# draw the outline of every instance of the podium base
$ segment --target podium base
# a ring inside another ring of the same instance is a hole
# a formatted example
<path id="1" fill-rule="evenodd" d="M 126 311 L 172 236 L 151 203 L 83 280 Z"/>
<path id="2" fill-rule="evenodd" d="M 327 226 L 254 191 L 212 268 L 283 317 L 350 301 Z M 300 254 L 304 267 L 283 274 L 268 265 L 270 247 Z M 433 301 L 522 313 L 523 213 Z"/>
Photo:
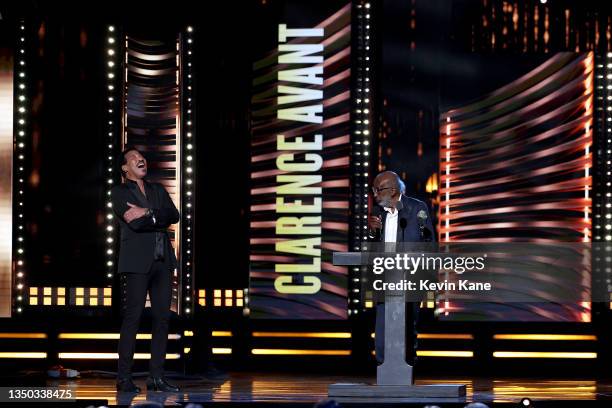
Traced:
<path id="1" fill-rule="evenodd" d="M 347 397 L 370 398 L 460 398 L 466 396 L 466 385 L 376 385 L 368 384 L 331 384 L 328 388 L 328 397 Z"/>

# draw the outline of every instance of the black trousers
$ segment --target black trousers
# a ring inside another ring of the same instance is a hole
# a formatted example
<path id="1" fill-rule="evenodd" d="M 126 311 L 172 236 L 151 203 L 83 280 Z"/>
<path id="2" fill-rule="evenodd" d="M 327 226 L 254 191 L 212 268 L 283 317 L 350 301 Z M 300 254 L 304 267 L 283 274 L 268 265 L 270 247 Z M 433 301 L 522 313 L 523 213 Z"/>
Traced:
<path id="1" fill-rule="evenodd" d="M 129 378 L 131 377 L 136 341 L 136 337 L 139 327 L 141 316 L 145 306 L 147 290 L 150 294 L 152 317 L 152 334 L 150 367 L 149 372 L 152 377 L 162 377 L 166 351 L 170 313 L 171 297 L 171 269 L 166 262 L 155 261 L 147 274 L 127 273 L 121 273 L 121 284 L 122 320 L 118 350 L 119 357 L 118 364 L 118 379 Z"/>

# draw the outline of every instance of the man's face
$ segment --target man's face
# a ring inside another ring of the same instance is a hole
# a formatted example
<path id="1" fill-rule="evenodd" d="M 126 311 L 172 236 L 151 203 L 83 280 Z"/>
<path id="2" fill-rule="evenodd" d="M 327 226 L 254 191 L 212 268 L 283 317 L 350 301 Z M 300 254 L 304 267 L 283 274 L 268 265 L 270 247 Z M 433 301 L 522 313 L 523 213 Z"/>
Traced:
<path id="1" fill-rule="evenodd" d="M 126 164 L 122 165 L 122 170 L 127 173 L 127 177 L 131 179 L 141 179 L 145 177 L 147 173 L 147 161 L 138 151 L 132 150 L 125 154 L 125 158 Z"/>
<path id="2" fill-rule="evenodd" d="M 394 184 L 395 184 L 393 179 L 389 177 L 382 176 L 376 178 L 373 183 L 373 191 L 374 197 L 378 205 L 385 207 L 392 207 L 394 208 L 397 201 L 398 192 Z"/>

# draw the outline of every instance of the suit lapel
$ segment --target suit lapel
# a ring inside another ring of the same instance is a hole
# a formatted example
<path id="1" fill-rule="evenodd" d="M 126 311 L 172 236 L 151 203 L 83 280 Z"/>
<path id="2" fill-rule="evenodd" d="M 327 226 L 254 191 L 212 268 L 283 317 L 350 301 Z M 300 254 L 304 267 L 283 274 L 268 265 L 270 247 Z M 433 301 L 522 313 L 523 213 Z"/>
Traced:
<path id="1" fill-rule="evenodd" d="M 402 235 L 401 220 L 404 217 L 409 225 L 409 217 L 412 211 L 412 207 L 407 199 L 403 195 L 400 197 L 403 207 L 398 213 L 397 228 L 396 242 L 403 242 L 406 237 L 408 236 L 408 232 L 404 230 Z"/>
<path id="2" fill-rule="evenodd" d="M 153 185 L 147 182 L 146 181 L 144 185 L 148 203 L 148 207 L 153 208 L 158 208 L 159 206 L 157 191 L 153 186 Z"/>
<path id="3" fill-rule="evenodd" d="M 146 197 L 142 193 L 135 182 L 128 182 L 127 185 L 135 200 L 135 204 L 143 208 L 149 208 L 150 206 L 148 201 Z M 150 187 L 148 190 L 147 185 L 148 183 L 144 182 L 145 192 L 149 195 Z"/>

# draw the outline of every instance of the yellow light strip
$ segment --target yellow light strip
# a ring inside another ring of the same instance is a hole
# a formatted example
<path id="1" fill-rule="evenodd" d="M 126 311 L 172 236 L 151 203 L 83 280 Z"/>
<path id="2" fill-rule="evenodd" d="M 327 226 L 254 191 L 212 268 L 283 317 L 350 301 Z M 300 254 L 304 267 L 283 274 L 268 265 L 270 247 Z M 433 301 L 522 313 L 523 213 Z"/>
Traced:
<path id="1" fill-rule="evenodd" d="M 0 358 L 12 359 L 16 358 L 21 359 L 43 359 L 47 358 L 47 353 L 43 352 L 0 352 Z"/>
<path id="2" fill-rule="evenodd" d="M 47 338 L 47 334 L 43 333 L 0 333 L 0 339 L 45 339 Z"/>
<path id="3" fill-rule="evenodd" d="M 552 341 L 556 340 L 567 341 L 596 341 L 598 336 L 592 335 L 564 334 L 496 334 L 492 337 L 496 340 L 537 340 Z"/>
<path id="4" fill-rule="evenodd" d="M 212 336 L 215 337 L 232 337 L 232 332 L 230 331 L 212 331 Z"/>
<path id="5" fill-rule="evenodd" d="M 473 340 L 474 338 L 472 334 L 448 333 L 417 333 L 418 339 L 437 339 L 460 340 Z M 371 333 L 371 338 L 375 338 L 375 333 Z"/>
<path id="6" fill-rule="evenodd" d="M 418 333 L 418 339 L 438 339 L 469 340 L 473 340 L 474 338 L 472 334 L 447 333 Z"/>
<path id="7" fill-rule="evenodd" d="M 252 335 L 254 337 L 263 337 L 286 338 L 338 338 L 351 339 L 351 333 L 347 332 L 253 332 Z"/>
<path id="8" fill-rule="evenodd" d="M 119 340 L 119 333 L 60 333 L 58 336 L 59 339 L 84 339 L 107 340 Z M 137 340 L 148 340 L 152 339 L 152 335 L 149 333 L 137 333 Z M 181 338 L 181 334 L 169 334 L 168 337 L 169 340 L 177 340 Z"/>
<path id="9" fill-rule="evenodd" d="M 443 350 L 417 350 L 417 356 L 422 357 L 443 357 L 464 358 L 470 358 L 474 357 L 473 351 Z"/>
<path id="10" fill-rule="evenodd" d="M 593 359 L 597 358 L 597 352 L 537 352 L 515 351 L 496 351 L 493 353 L 493 357 L 498 358 L 549 358 L 572 359 Z"/>
<path id="11" fill-rule="evenodd" d="M 232 349 L 230 348 L 212 348 L 212 354 L 232 354 Z"/>
<path id="12" fill-rule="evenodd" d="M 91 352 L 87 353 L 73 352 L 63 352 L 59 354 L 59 359 L 64 359 L 118 359 L 118 353 L 101 353 Z M 151 354 L 149 353 L 134 353 L 134 359 L 151 359 Z M 165 358 L 171 360 L 175 359 L 179 359 L 181 355 L 174 353 L 167 353 Z"/>
<path id="13" fill-rule="evenodd" d="M 251 352 L 255 355 L 318 355 L 341 356 L 349 356 L 351 352 L 348 350 L 318 350 L 296 349 L 252 349 Z"/>

